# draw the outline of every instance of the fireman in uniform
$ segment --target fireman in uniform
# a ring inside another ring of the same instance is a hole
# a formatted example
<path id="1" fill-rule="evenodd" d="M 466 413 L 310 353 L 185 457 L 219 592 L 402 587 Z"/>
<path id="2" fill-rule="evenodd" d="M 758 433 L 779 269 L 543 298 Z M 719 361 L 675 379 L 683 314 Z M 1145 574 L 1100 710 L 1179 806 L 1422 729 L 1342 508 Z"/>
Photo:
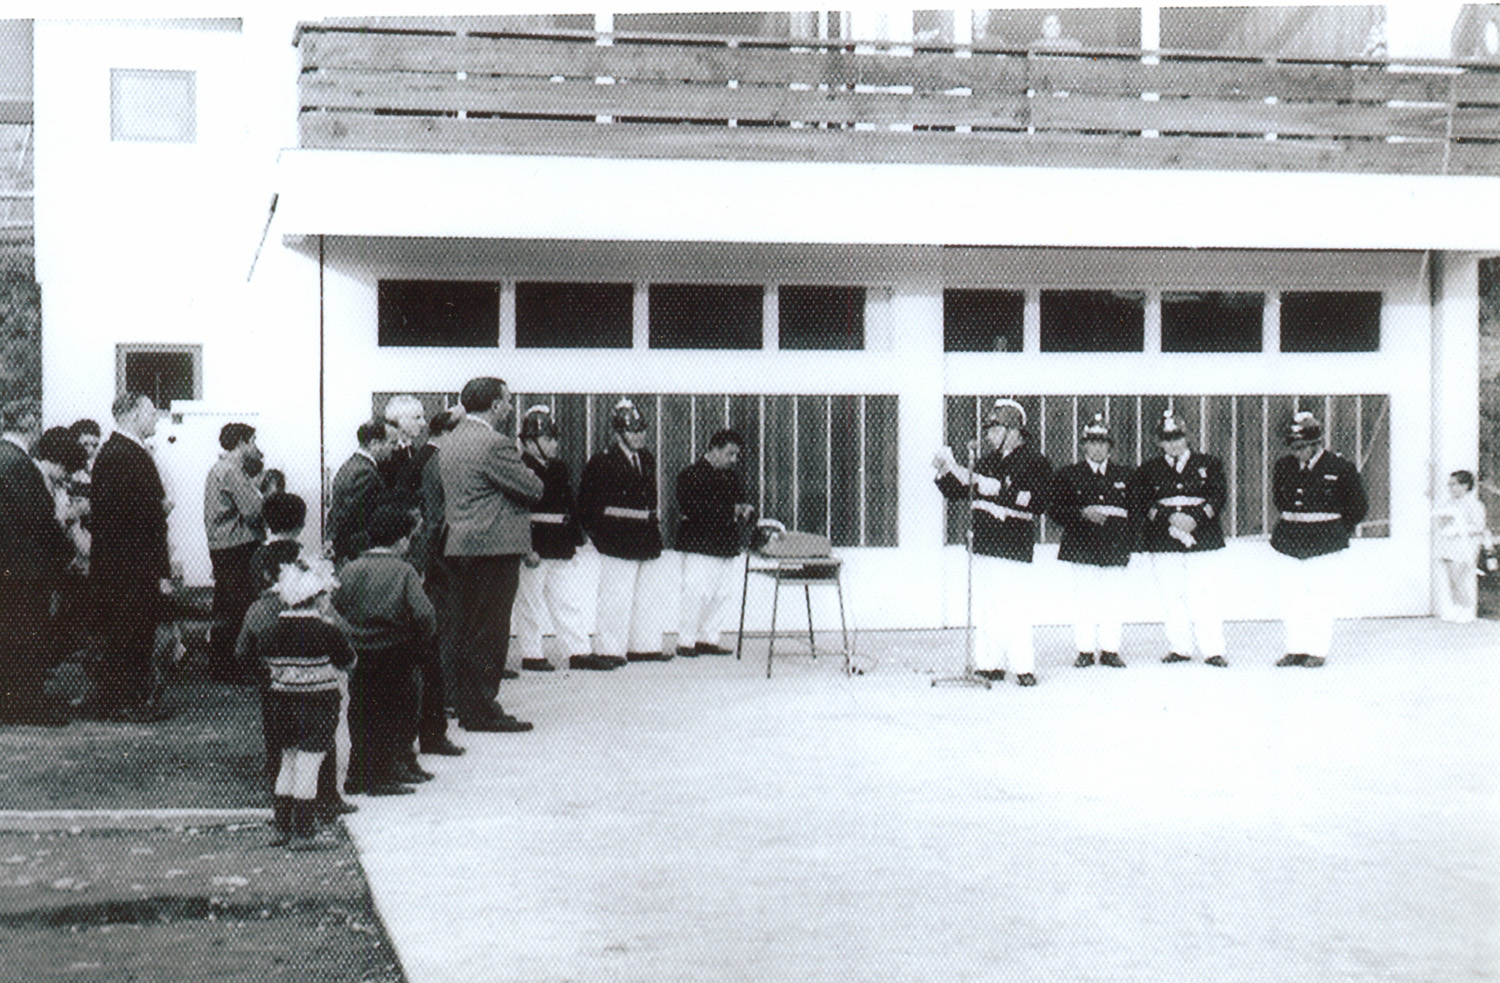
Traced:
<path id="1" fill-rule="evenodd" d="M 1113 438 L 1102 414 L 1098 414 L 1082 428 L 1080 437 L 1085 459 L 1057 471 L 1048 496 L 1048 515 L 1064 529 L 1057 558 L 1068 565 L 1073 588 L 1074 632 L 1078 655 L 1074 665 L 1080 668 L 1094 665 L 1096 654 L 1101 665 L 1123 669 L 1120 651 L 1126 582 L 1125 575 L 1134 542 L 1133 526 L 1129 519 L 1129 490 L 1133 469 L 1112 461 Z"/>
<path id="2" fill-rule="evenodd" d="M 970 470 L 956 463 L 951 448 L 943 447 L 934 458 L 937 487 L 947 499 L 971 501 L 971 538 L 975 637 L 974 652 L 975 674 L 990 680 L 1003 680 L 1009 668 L 1021 686 L 1035 686 L 1032 611 L 1033 578 L 1031 569 L 1037 517 L 1042 514 L 1052 469 L 1048 461 L 1030 445 L 1024 408 L 1012 399 L 998 399 L 985 415 L 982 433 L 984 454 Z"/>
<path id="3" fill-rule="evenodd" d="M 1162 661 L 1169 663 L 1188 661 L 1195 645 L 1209 666 L 1227 667 L 1221 603 L 1223 593 L 1221 564 L 1224 539 L 1219 520 L 1228 494 L 1224 467 L 1217 457 L 1188 449 L 1188 433 L 1182 420 L 1168 409 L 1156 431 L 1162 455 L 1146 462 L 1134 472 L 1129 511 L 1140 522 L 1139 550 L 1148 554 L 1163 606 L 1169 651 Z"/>
<path id="4" fill-rule="evenodd" d="M 1322 425 L 1310 412 L 1297 412 L 1287 429 L 1286 442 L 1291 452 L 1277 461 L 1273 471 L 1273 497 L 1280 514 L 1272 532 L 1271 547 L 1285 558 L 1279 570 L 1286 634 L 1286 653 L 1275 665 L 1317 667 L 1324 665 L 1331 644 L 1334 612 L 1338 606 L 1338 589 L 1344 578 L 1339 557 L 1367 511 L 1367 498 L 1355 464 L 1324 447 Z"/>
<path id="5" fill-rule="evenodd" d="M 513 618 L 517 645 L 524 670 L 550 672 L 555 668 L 543 652 L 543 626 L 550 622 L 572 669 L 614 669 L 614 665 L 592 656 L 582 602 L 589 585 L 580 581 L 580 564 L 575 561 L 576 549 L 585 542 L 575 509 L 570 473 L 566 463 L 557 458 L 559 439 L 557 424 L 548 405 L 536 405 L 527 410 L 520 425 L 522 460 L 543 482 L 543 494 L 531 512 L 532 551 L 523 558 Z"/>
<path id="6" fill-rule="evenodd" d="M 599 570 L 595 654 L 619 667 L 629 661 L 670 661 L 672 653 L 664 650 L 662 640 L 665 624 L 660 588 L 664 579 L 658 509 L 658 491 L 655 456 L 645 446 L 647 428 L 643 416 L 629 399 L 620 399 L 611 415 L 613 438 L 610 447 L 591 458 L 581 474 L 577 514 L 599 554 Z"/>

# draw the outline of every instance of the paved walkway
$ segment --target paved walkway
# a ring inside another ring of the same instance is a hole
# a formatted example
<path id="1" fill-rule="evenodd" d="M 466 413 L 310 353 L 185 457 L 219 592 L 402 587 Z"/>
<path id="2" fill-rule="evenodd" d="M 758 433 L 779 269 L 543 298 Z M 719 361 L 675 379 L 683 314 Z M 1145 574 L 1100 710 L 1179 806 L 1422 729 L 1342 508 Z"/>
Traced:
<path id="1" fill-rule="evenodd" d="M 1039 687 L 931 688 L 929 679 L 962 661 L 959 633 L 883 633 L 859 638 L 868 674 L 845 678 L 836 659 L 778 656 L 775 679 L 765 679 L 763 660 L 702 659 L 630 666 L 613 673 L 526 674 L 503 693 L 507 708 L 537 723 L 531 735 L 457 735 L 471 753 L 429 763 L 441 776 L 412 797 L 364 800 L 350 823 L 377 903 L 412 983 L 455 981 L 757 981 L 1150 981 L 1483 981 L 1500 977 L 1500 625 L 1386 619 L 1342 625 L 1334 656 L 1323 670 L 1272 669 L 1280 625 L 1232 625 L 1229 670 L 1130 657 L 1159 647 L 1159 628 L 1131 629 L 1126 670 L 1074 670 L 1062 630 L 1039 632 Z"/>

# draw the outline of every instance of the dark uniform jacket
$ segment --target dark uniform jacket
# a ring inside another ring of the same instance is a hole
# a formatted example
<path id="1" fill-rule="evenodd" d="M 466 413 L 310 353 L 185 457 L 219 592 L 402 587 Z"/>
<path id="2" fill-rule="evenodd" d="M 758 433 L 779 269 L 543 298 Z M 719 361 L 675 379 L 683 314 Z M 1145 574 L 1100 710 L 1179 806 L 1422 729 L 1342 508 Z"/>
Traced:
<path id="1" fill-rule="evenodd" d="M 617 443 L 590 459 L 583 471 L 578 494 L 578 514 L 584 528 L 601 554 L 625 560 L 649 560 L 660 557 L 662 546 L 659 524 L 655 458 L 649 450 L 638 451 L 641 468 L 638 473 Z"/>
<path id="2" fill-rule="evenodd" d="M 1225 543 L 1220 520 L 1228 492 L 1224 467 L 1218 458 L 1191 450 L 1181 473 L 1177 472 L 1163 455 L 1146 462 L 1134 472 L 1130 511 L 1140 524 L 1139 552 L 1197 552 L 1221 549 Z M 1169 515 L 1180 512 L 1196 519 L 1197 527 L 1191 534 L 1194 543 L 1189 545 L 1170 535 Z"/>
<path id="3" fill-rule="evenodd" d="M 523 451 L 522 460 L 543 482 L 542 498 L 532 506 L 531 523 L 532 550 L 542 559 L 570 560 L 585 540 L 578 520 L 571 483 L 571 475 L 566 463 L 557 459 L 542 461 Z"/>
<path id="4" fill-rule="evenodd" d="M 679 473 L 677 480 L 677 505 L 681 521 L 675 547 L 682 552 L 727 558 L 737 556 L 740 551 L 740 532 L 735 513 L 735 505 L 748 502 L 742 476 L 736 468 L 717 469 L 706 460 L 701 459 Z"/>
<path id="5" fill-rule="evenodd" d="M 73 558 L 73 544 L 56 519 L 55 502 L 38 467 L 24 451 L 9 441 L 0 440 L 0 577 L 43 581 L 59 575 Z"/>
<path id="6" fill-rule="evenodd" d="M 1005 457 L 997 450 L 982 457 L 974 467 L 978 474 L 998 479 L 1002 486 L 999 493 L 993 496 L 980 495 L 974 488 L 972 513 L 973 551 L 978 554 L 1031 563 L 1036 535 L 1036 518 L 1044 513 L 1046 496 L 1051 476 L 1050 462 L 1024 442 Z M 935 482 L 945 497 L 954 500 L 967 500 L 971 490 L 952 473 L 946 472 Z"/>
<path id="7" fill-rule="evenodd" d="M 1048 497 L 1048 515 L 1063 528 L 1058 557 L 1060 561 L 1099 566 L 1127 566 L 1134 544 L 1135 525 L 1129 515 L 1129 492 L 1133 469 L 1110 460 L 1104 466 L 1104 474 L 1096 474 L 1087 461 L 1080 461 L 1056 471 Z M 1111 512 L 1101 526 L 1083 517 L 1082 509 L 1095 505 L 1104 507 Z"/>
<path id="8" fill-rule="evenodd" d="M 1274 526 L 1270 545 L 1278 552 L 1301 559 L 1337 552 L 1347 548 L 1349 539 L 1367 512 L 1367 500 L 1360 476 L 1350 461 L 1325 448 L 1306 471 L 1294 454 L 1278 459 L 1273 472 L 1273 497 L 1276 508 L 1283 513 Z M 1316 521 L 1290 520 L 1287 515 L 1303 515 Z M 1320 513 L 1330 517 L 1319 518 Z"/>
<path id="9" fill-rule="evenodd" d="M 148 451 L 129 438 L 117 433 L 111 435 L 101 448 L 93 470 L 91 580 L 102 587 L 122 587 L 130 585 L 155 592 L 158 581 L 170 575 L 167 516 L 163 504 L 166 495 L 157 468 Z"/>

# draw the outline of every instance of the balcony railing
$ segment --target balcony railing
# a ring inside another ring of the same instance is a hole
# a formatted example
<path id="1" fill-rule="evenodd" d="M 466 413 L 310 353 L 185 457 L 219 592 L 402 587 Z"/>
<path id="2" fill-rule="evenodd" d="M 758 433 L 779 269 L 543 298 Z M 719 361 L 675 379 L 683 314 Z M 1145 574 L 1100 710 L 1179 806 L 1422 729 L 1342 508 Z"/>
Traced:
<path id="1" fill-rule="evenodd" d="M 1449 62 L 1307 61 L 1207 53 L 1125 50 L 1061 51 L 1026 48 L 567 32 L 536 34 L 475 30 L 472 21 L 433 19 L 322 21 L 299 27 L 301 144 L 306 148 L 656 158 L 927 163 L 1024 166 L 1309 171 L 1468 175 L 1500 175 L 1500 69 Z"/>

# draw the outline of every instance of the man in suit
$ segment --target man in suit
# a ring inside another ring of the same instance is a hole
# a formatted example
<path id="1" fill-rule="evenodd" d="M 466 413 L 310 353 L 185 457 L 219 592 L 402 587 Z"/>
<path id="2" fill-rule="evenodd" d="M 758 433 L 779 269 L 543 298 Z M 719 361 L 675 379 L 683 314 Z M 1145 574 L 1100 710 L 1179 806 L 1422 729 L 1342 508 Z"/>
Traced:
<path id="1" fill-rule="evenodd" d="M 1156 431 L 1162 455 L 1144 463 L 1133 473 L 1130 512 L 1140 524 L 1139 550 L 1149 555 L 1163 606 L 1169 651 L 1162 661 L 1168 663 L 1189 661 L 1194 644 L 1208 665 L 1227 667 L 1222 612 L 1224 590 L 1221 564 L 1224 539 L 1220 521 L 1227 497 L 1227 480 L 1222 462 L 1216 456 L 1188 449 L 1188 432 L 1182 419 L 1168 409 Z"/>
<path id="2" fill-rule="evenodd" d="M 36 400 L 17 400 L 0 407 L 0 528 L 0 723 L 58 726 L 66 724 L 68 718 L 46 700 L 44 686 L 49 650 L 50 590 L 73 556 L 72 543 L 57 520 L 55 501 L 29 451 L 40 433 L 41 407 Z"/>
<path id="3" fill-rule="evenodd" d="M 365 531 L 369 518 L 378 506 L 385 503 L 389 493 L 379 471 L 381 464 L 389 459 L 396 445 L 395 436 L 382 420 L 372 420 L 360 425 L 356 433 L 359 446 L 337 472 L 331 487 L 327 537 L 332 544 L 334 561 L 339 564 L 358 556 L 368 544 L 365 540 Z"/>
<path id="4" fill-rule="evenodd" d="M 1340 586 L 1350 577 L 1340 561 L 1351 537 L 1367 513 L 1368 501 L 1355 464 L 1326 448 L 1321 424 L 1310 412 L 1299 411 L 1287 428 L 1286 441 L 1290 453 L 1278 460 L 1273 471 L 1273 497 L 1280 516 L 1273 529 L 1270 546 L 1283 558 L 1280 569 L 1286 636 L 1286 652 L 1276 666 L 1322 667 L 1331 648 L 1334 614 L 1340 599 Z"/>
<path id="5" fill-rule="evenodd" d="M 1093 665 L 1097 654 L 1099 664 L 1120 669 L 1125 665 L 1119 656 L 1126 586 L 1125 575 L 1134 542 L 1133 526 L 1129 519 L 1129 488 L 1133 469 L 1111 460 L 1112 436 L 1102 414 L 1095 414 L 1080 434 L 1085 459 L 1056 471 L 1048 498 L 1048 515 L 1064 529 L 1057 558 L 1068 566 L 1073 586 L 1074 630 L 1077 655 L 1074 666 L 1081 668 Z"/>
<path id="6" fill-rule="evenodd" d="M 391 454 L 380 466 L 380 472 L 386 484 L 397 496 L 395 500 L 404 506 L 420 507 L 422 472 L 428 455 L 423 454 L 430 433 L 424 405 L 418 397 L 408 394 L 400 394 L 391 397 L 385 405 L 382 416 L 394 440 Z"/>
<path id="7" fill-rule="evenodd" d="M 511 396 L 503 380 L 484 376 L 468 382 L 460 394 L 466 416 L 445 439 L 438 459 L 442 480 L 448 529 L 445 551 L 452 577 L 449 628 L 455 635 L 456 692 L 454 697 L 460 726 L 467 731 L 516 732 L 531 730 L 532 725 L 504 713 L 495 699 L 508 654 L 511 614 L 516 594 L 521 560 L 531 549 L 530 505 L 541 499 L 543 483 L 523 462 L 507 426 L 512 414 Z"/>
<path id="8" fill-rule="evenodd" d="M 213 576 L 213 629 L 211 667 L 214 678 L 222 682 L 257 683 L 259 667 L 234 665 L 234 650 L 245 612 L 260 592 L 252 577 L 251 560 L 262 543 L 262 494 L 245 471 L 248 460 L 261 458 L 254 428 L 244 423 L 226 423 L 218 436 L 222 453 L 205 478 L 204 518 Z"/>
<path id="9" fill-rule="evenodd" d="M 106 647 L 99 688 L 99 710 L 112 718 L 140 723 L 163 718 L 161 712 L 149 705 L 151 660 L 155 641 L 155 630 L 163 608 L 163 594 L 171 590 L 167 516 L 171 507 L 156 466 L 144 442 L 156 433 L 157 409 L 144 394 L 128 392 L 115 399 L 112 410 L 116 427 L 96 458 L 93 477 L 91 578 L 95 586 L 100 624 Z"/>

